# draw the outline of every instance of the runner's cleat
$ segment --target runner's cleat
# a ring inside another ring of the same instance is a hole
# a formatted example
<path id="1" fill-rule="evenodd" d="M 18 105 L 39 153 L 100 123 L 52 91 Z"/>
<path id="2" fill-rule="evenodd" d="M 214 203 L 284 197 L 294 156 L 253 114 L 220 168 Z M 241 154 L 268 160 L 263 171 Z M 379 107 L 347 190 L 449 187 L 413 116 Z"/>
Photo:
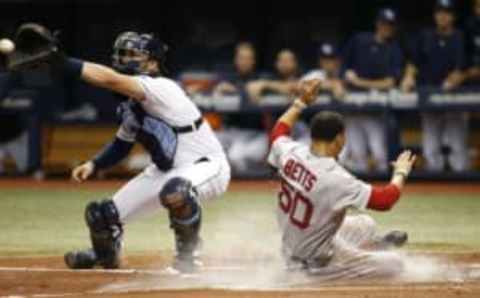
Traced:
<path id="1" fill-rule="evenodd" d="M 407 242 L 408 240 L 408 236 L 407 232 L 401 231 L 392 231 L 383 236 L 382 241 L 388 245 L 392 247 L 400 247 L 404 246 Z"/>

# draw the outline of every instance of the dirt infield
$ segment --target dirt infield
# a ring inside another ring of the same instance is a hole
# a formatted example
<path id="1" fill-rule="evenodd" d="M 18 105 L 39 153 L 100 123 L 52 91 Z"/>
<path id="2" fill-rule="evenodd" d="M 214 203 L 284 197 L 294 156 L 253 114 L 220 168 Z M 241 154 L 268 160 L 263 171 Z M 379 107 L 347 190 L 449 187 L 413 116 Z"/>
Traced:
<path id="1" fill-rule="evenodd" d="M 198 298 L 209 297 L 365 297 L 373 298 L 380 297 L 480 297 L 479 267 L 470 267 L 470 280 L 458 277 L 447 280 L 426 282 L 388 281 L 367 281 L 351 283 L 323 284 L 313 280 L 284 274 L 266 275 L 266 270 L 252 269 L 247 262 L 225 262 L 225 260 L 206 260 L 201 272 L 186 277 L 167 270 L 169 256 L 133 256 L 128 258 L 124 269 L 116 271 L 95 270 L 83 271 L 72 271 L 64 268 L 62 257 L 0 258 L 0 297 L 194 297 Z M 464 254 L 435 257 L 459 266 L 480 262 L 480 254 Z"/>
<path id="2" fill-rule="evenodd" d="M 42 257 L 0 257 L 0 298 L 39 297 L 178 297 L 212 298 L 262 297 L 293 297 L 297 298 L 312 297 L 367 297 L 371 298 L 390 297 L 433 297 L 437 298 L 450 297 L 480 297 L 480 253 L 444 254 L 423 256 L 419 259 L 412 259 L 414 279 L 412 275 L 396 280 L 374 280 L 338 283 L 325 283 L 312 278 L 289 273 L 279 267 L 270 267 L 273 261 L 261 255 L 255 260 L 244 257 L 233 259 L 214 257 L 202 258 L 204 265 L 199 273 L 187 276 L 177 274 L 168 270 L 172 253 L 143 256 L 127 256 L 123 269 L 116 271 L 95 270 L 81 271 L 74 271 L 66 269 L 61 256 Z M 58 180 L 37 182 L 29 179 L 0 179 L 0 200 L 2 190 L 20 190 L 24 189 L 37 190 L 67 189 L 75 185 L 76 189 L 91 190 L 116 188 L 123 184 L 125 180 L 95 181 L 78 185 L 68 181 Z M 436 194 L 480 194 L 480 184 L 459 183 L 457 184 L 415 183 L 407 187 L 407 193 Z M 237 181 L 231 184 L 230 192 L 258 191 L 273 192 L 277 187 L 277 183 L 272 181 Z"/>

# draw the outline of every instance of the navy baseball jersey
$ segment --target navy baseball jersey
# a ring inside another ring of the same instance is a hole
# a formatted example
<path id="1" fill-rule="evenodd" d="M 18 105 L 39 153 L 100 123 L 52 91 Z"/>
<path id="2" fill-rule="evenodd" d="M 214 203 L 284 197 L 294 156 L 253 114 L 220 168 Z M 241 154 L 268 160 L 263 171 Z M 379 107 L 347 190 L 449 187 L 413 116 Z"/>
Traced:
<path id="1" fill-rule="evenodd" d="M 465 25 L 465 30 L 466 34 L 465 38 L 465 42 L 467 57 L 466 59 L 469 65 L 474 66 L 480 66 L 480 17 L 476 16 L 471 16 L 467 21 Z"/>
<path id="2" fill-rule="evenodd" d="M 424 85 L 431 85 L 436 86 L 441 85 L 451 72 L 457 70 L 462 70 L 465 62 L 465 50 L 463 34 L 459 31 L 455 30 L 452 34 L 446 35 L 442 35 L 433 29 L 426 29 L 421 32 L 414 44 L 414 61 L 419 70 L 419 84 Z"/>
<path id="3" fill-rule="evenodd" d="M 377 41 L 373 33 L 359 33 L 352 38 L 345 47 L 343 55 L 344 63 L 343 70 L 352 70 L 356 72 L 359 77 L 367 79 L 383 79 L 388 77 L 392 77 L 396 79 L 400 78 L 403 66 L 403 56 L 402 51 L 398 43 L 394 40 L 382 43 Z"/>

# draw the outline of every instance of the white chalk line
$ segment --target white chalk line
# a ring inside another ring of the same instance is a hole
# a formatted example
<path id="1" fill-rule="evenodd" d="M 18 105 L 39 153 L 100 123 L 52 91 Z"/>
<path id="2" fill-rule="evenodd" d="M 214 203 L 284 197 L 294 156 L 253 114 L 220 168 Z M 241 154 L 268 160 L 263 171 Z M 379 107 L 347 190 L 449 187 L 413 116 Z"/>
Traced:
<path id="1" fill-rule="evenodd" d="M 156 275 L 177 275 L 178 273 L 168 268 L 159 270 L 147 269 L 81 269 L 77 270 L 57 268 L 35 267 L 0 267 L 0 272 L 18 272 L 61 273 L 73 273 L 86 274 L 90 273 L 107 274 L 131 275 L 135 274 Z M 210 266 L 206 267 L 201 267 L 198 273 L 204 272 L 227 271 L 243 271 L 248 272 L 251 270 L 247 267 L 235 266 Z M 191 275 L 196 275 L 195 273 Z"/>

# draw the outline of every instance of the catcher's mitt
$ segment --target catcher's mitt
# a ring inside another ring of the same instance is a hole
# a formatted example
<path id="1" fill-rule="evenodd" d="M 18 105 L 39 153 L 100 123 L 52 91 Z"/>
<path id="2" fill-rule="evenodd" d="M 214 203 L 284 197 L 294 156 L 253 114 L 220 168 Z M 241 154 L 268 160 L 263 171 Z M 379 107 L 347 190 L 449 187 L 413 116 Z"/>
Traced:
<path id="1" fill-rule="evenodd" d="M 8 67 L 10 70 L 15 71 L 36 68 L 45 64 L 50 65 L 60 58 L 62 55 L 59 49 L 59 44 L 55 34 L 42 25 L 33 23 L 27 23 L 20 26 L 17 30 L 15 38 L 16 50 L 9 56 Z"/>

